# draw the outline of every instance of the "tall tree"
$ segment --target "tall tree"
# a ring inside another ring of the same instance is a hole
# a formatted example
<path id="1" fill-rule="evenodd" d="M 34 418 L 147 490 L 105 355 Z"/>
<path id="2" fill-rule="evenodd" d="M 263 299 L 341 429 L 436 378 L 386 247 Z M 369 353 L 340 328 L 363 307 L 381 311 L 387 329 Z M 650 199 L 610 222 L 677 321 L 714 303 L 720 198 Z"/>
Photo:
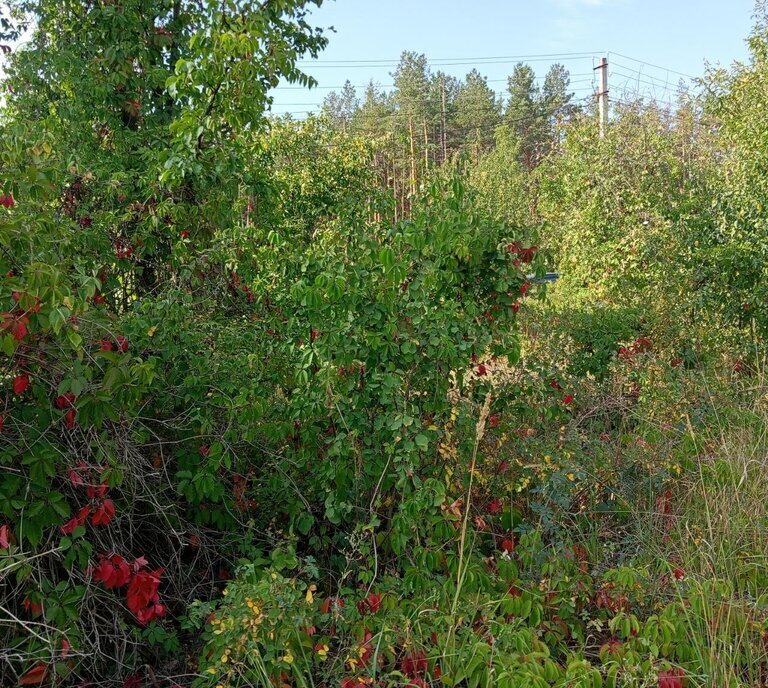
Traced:
<path id="1" fill-rule="evenodd" d="M 540 146 L 544 136 L 545 127 L 541 117 L 541 92 L 535 82 L 536 78 L 534 70 L 530 66 L 519 62 L 515 67 L 512 74 L 508 79 L 508 88 L 509 98 L 505 114 L 505 121 L 510 127 L 520 140 L 520 151 L 521 159 L 527 169 L 531 171 L 535 167 L 541 156 Z"/>
<path id="2" fill-rule="evenodd" d="M 495 129 L 501 122 L 501 112 L 502 104 L 492 89 L 488 85 L 486 77 L 483 76 L 474 68 L 467 75 L 458 92 L 455 103 L 455 120 L 457 138 L 463 148 L 473 150 L 478 154 L 489 150 L 493 146 Z"/>
<path id="3" fill-rule="evenodd" d="M 353 118 L 360 106 L 360 101 L 357 96 L 356 89 L 349 80 L 346 80 L 341 92 L 331 91 L 324 100 L 322 108 L 322 113 L 330 120 L 334 127 L 345 131 L 349 129 Z"/>
<path id="4" fill-rule="evenodd" d="M 543 116 L 547 120 L 549 127 L 547 153 L 555 142 L 561 140 L 564 130 L 564 123 L 579 109 L 572 102 L 574 94 L 569 92 L 570 82 L 570 75 L 567 69 L 561 64 L 553 64 L 546 74 L 542 91 Z"/>
<path id="5" fill-rule="evenodd" d="M 552 65 L 545 76 L 543 88 L 537 86 L 535 73 L 529 65 L 518 63 L 508 81 L 509 100 L 505 114 L 505 121 L 520 139 L 520 151 L 521 159 L 527 170 L 531 170 L 538 165 L 551 149 L 553 144 L 561 135 L 562 124 L 566 117 L 575 111 L 571 103 L 573 94 L 568 92 L 570 77 L 568 71 L 560 64 Z"/>
<path id="6" fill-rule="evenodd" d="M 455 122 L 456 100 L 461 84 L 460 80 L 442 71 L 438 71 L 432 75 L 429 94 L 429 98 L 436 110 L 433 116 L 432 127 L 434 134 L 435 148 L 438 154 L 435 158 L 443 162 L 456 147 L 455 136 Z"/>

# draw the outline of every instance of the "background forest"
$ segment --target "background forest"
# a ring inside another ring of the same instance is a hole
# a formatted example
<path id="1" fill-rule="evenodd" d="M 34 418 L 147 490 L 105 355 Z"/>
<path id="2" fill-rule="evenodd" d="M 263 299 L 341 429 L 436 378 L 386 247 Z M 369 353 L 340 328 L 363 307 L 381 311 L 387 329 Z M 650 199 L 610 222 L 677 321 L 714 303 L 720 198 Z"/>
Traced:
<path id="1" fill-rule="evenodd" d="M 711 71 L 673 104 L 626 97 L 615 103 L 604 138 L 600 136 L 594 99 L 574 97 L 566 68 L 555 64 L 538 88 L 532 66 L 518 64 L 500 98 L 476 69 L 461 80 L 431 69 L 423 55 L 404 52 L 390 91 L 371 85 L 361 99 L 351 85 L 326 97 L 322 113 L 298 120 L 270 115 L 271 91 L 279 82 L 313 86 L 297 61 L 318 56 L 329 39 L 312 21 L 316 1 L 29 0 L 3 5 L 0 21 L 5 47 L 0 158 L 0 684 L 32 686 L 356 688 L 391 687 L 740 687 L 768 685 L 768 504 L 768 417 L 765 363 L 768 305 L 768 11 L 758 4 L 748 63 Z"/>

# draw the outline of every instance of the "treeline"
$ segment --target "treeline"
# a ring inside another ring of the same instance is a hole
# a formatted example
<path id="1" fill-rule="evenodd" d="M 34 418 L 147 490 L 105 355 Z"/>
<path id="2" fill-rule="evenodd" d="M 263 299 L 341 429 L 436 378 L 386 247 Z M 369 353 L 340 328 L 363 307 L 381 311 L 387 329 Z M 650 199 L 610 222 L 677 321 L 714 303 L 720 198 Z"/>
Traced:
<path id="1" fill-rule="evenodd" d="M 507 80 L 506 92 L 500 95 L 490 87 L 487 78 L 474 68 L 462 79 L 430 69 L 426 56 L 405 50 L 393 75 L 393 89 L 388 92 L 371 80 L 361 98 L 349 79 L 340 91 L 333 91 L 323 100 L 322 113 L 336 129 L 360 135 L 377 143 L 376 165 L 380 179 L 394 192 L 400 212 L 408 211 L 408 197 L 432 165 L 439 165 L 461 153 L 476 162 L 495 148 L 500 126 L 513 134 L 519 143 L 516 157 L 525 170 L 531 171 L 545 158 L 562 135 L 564 124 L 582 107 L 574 101 L 569 71 L 562 64 L 553 64 L 547 72 L 542 85 L 538 85 L 534 69 L 528 64 L 518 63 Z"/>

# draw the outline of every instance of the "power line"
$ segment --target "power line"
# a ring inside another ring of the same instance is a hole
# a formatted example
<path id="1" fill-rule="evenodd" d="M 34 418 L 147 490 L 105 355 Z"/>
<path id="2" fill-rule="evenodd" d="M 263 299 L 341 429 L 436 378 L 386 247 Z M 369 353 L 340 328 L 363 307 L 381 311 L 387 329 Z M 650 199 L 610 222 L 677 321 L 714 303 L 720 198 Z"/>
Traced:
<path id="1" fill-rule="evenodd" d="M 346 88 L 347 84 L 342 85 L 328 86 L 320 85 L 309 88 L 305 86 L 279 86 L 272 89 L 277 91 L 282 90 L 333 90 Z M 370 86 L 373 85 L 381 89 L 391 88 L 395 88 L 396 84 L 381 84 L 369 82 L 365 84 L 349 84 L 353 89 L 366 89 Z M 503 79 L 485 79 L 485 83 L 508 83 L 508 77 Z M 574 77 L 590 76 L 593 72 L 580 72 L 576 73 L 570 73 L 569 76 Z M 546 78 L 544 77 L 536 77 L 537 82 Z"/>
<path id="2" fill-rule="evenodd" d="M 306 71 L 308 68 L 317 69 L 337 69 L 364 68 L 369 69 L 373 68 L 396 67 L 400 65 L 400 62 L 393 62 L 385 64 L 373 64 L 357 63 L 330 65 L 332 64 L 318 64 L 314 62 L 306 63 L 298 66 Z M 486 62 L 468 61 L 444 62 L 430 62 L 428 66 L 444 66 L 489 65 L 516 64 L 522 60 L 516 59 L 490 61 Z M 551 62 L 552 60 L 548 58 L 528 58 L 524 62 Z M 568 60 L 590 60 L 594 58 L 593 54 L 580 57 L 568 58 Z"/>
<path id="3" fill-rule="evenodd" d="M 637 63 L 646 65 L 664 71 L 676 74 L 693 80 L 697 78 L 693 76 L 676 70 L 651 63 L 623 54 L 616 52 L 609 51 L 607 55 L 615 55 L 622 58 L 630 60 Z"/>
<path id="4" fill-rule="evenodd" d="M 429 64 L 452 63 L 456 61 L 467 62 L 505 61 L 510 60 L 538 60 L 575 57 L 591 57 L 605 51 L 583 51 L 579 52 L 518 55 L 476 57 L 462 57 L 434 58 L 428 59 Z M 366 59 L 344 60 L 300 60 L 297 64 L 336 64 L 340 65 L 361 64 L 400 64 L 401 58 L 395 59 Z M 417 53 L 418 57 L 423 54 Z"/>
<path id="5" fill-rule="evenodd" d="M 678 89 L 677 85 L 673 85 L 651 82 L 633 74 L 627 74 L 620 71 L 611 70 L 611 75 L 625 78 L 626 80 L 644 84 L 656 89 L 676 93 Z"/>

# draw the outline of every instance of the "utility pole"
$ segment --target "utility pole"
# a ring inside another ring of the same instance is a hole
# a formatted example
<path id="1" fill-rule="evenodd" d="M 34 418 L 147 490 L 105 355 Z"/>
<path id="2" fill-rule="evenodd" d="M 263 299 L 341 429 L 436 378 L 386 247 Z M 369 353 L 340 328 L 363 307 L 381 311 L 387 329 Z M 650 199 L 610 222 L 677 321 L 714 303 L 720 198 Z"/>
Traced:
<path id="1" fill-rule="evenodd" d="M 599 75 L 599 85 L 597 94 L 598 102 L 599 128 L 599 134 L 602 139 L 605 135 L 608 122 L 609 103 L 608 100 L 608 61 L 606 57 L 600 58 L 600 64 L 593 69 L 600 70 Z"/>
<path id="2" fill-rule="evenodd" d="M 447 146 L 446 123 L 446 103 L 445 82 L 444 78 L 441 78 L 441 123 L 442 163 L 447 159 Z"/>

